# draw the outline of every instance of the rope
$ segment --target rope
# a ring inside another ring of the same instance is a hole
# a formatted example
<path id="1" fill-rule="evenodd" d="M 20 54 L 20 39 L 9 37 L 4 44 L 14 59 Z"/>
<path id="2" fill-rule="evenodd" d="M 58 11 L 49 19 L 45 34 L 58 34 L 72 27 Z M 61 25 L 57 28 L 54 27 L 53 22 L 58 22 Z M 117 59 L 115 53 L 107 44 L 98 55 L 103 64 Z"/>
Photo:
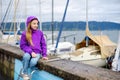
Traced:
<path id="1" fill-rule="evenodd" d="M 10 1 L 7 8 L 4 16 L 3 15 L 3 20 L 1 22 L 1 26 L 0 27 L 3 27 L 2 26 L 7 14 L 11 4 L 12 4 L 12 0 L 10 0 Z M 2 29 L 3 28 L 1 28 L 1 29 Z"/>
<path id="2" fill-rule="evenodd" d="M 14 28 L 15 26 L 15 20 L 16 12 L 19 2 L 19 0 L 17 1 L 17 5 L 16 2 L 16 0 L 15 1 L 15 6 L 14 17 L 13 22 L 14 20 Z M 8 43 L 10 35 L 11 30 L 12 32 L 13 23 L 12 23 L 10 28 L 9 35 L 7 39 L 7 43 Z M 15 34 L 15 29 L 14 32 Z M 15 35 L 14 34 L 14 36 L 15 36 Z"/>

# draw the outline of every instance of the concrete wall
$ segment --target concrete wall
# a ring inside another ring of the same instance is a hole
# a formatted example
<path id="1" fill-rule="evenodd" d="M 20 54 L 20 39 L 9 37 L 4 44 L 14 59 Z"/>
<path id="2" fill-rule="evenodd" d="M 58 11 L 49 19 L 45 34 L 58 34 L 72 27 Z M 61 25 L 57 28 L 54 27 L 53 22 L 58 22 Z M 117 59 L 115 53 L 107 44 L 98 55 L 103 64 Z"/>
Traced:
<path id="1" fill-rule="evenodd" d="M 118 72 L 114 72 L 110 70 L 96 67 L 80 63 L 67 60 L 59 60 L 48 62 L 41 60 L 39 60 L 37 65 L 39 69 L 42 69 L 47 71 L 60 77 L 61 77 L 65 80 L 120 80 L 120 73 Z M 13 58 L 11 58 L 12 60 L 10 61 L 14 63 L 14 58 L 21 59 L 23 54 L 23 53 L 19 48 L 15 47 L 5 44 L 0 44 L 0 55 L 2 54 L 2 56 L 0 56 L 1 59 L 0 60 L 0 64 L 1 65 L 6 65 L 2 63 L 3 61 L 2 62 L 3 55 L 7 55 L 8 56 Z M 2 69 L 4 69 L 0 66 L 0 71 L 2 71 L 2 73 L 3 73 Z M 12 67 L 11 65 L 8 67 Z M 6 60 L 9 62 L 7 59 Z M 12 80 L 11 78 L 10 80 Z"/>
<path id="2" fill-rule="evenodd" d="M 15 58 L 11 55 L 10 57 L 9 52 L 5 51 L 0 49 L 0 80 L 13 80 L 14 78 L 14 60 Z M 1 44 L 0 47 L 2 47 Z"/>

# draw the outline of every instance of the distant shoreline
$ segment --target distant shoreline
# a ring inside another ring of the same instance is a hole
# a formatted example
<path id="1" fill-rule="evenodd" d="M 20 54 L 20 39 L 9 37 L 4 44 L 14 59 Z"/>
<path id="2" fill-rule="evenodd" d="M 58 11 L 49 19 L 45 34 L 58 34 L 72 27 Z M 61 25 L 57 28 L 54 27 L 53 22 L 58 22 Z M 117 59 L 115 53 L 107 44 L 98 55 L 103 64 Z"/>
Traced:
<path id="1" fill-rule="evenodd" d="M 110 22 L 103 22 L 89 21 L 89 29 L 94 31 L 101 30 L 120 30 L 120 23 Z M 71 21 L 69 22 L 64 22 L 63 27 L 63 31 L 72 31 L 85 30 L 86 24 L 86 22 L 81 21 L 77 22 L 73 21 L 74 22 Z M 42 30 L 45 31 L 51 31 L 52 30 L 51 23 L 52 22 L 43 22 L 42 25 Z M 2 28 L 3 30 L 4 28 L 3 27 L 6 26 L 6 29 L 5 30 L 9 31 L 12 24 L 12 26 L 14 25 L 13 21 L 12 23 L 10 22 L 6 22 L 8 23 L 2 23 Z M 61 26 L 61 22 L 56 22 L 55 20 L 54 24 L 54 28 L 53 26 L 54 30 L 55 31 L 59 31 L 59 30 Z M 23 22 L 21 22 L 20 25 L 21 30 L 25 30 L 25 23 Z M 13 26 L 12 29 L 13 32 L 14 28 Z M 17 25 L 17 23 L 14 24 Z"/>

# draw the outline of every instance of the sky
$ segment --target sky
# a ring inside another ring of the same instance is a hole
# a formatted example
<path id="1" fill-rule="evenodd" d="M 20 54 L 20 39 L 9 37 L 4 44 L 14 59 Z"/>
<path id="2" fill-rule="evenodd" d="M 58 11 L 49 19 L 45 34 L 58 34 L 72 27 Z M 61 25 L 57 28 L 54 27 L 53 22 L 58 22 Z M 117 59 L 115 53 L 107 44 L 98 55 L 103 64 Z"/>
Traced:
<path id="1" fill-rule="evenodd" d="M 36 16 L 43 22 L 47 22 L 52 20 L 52 0 L 19 0 L 19 2 L 18 6 L 15 12 L 15 7 L 16 7 L 14 3 L 16 2 L 16 4 L 18 0 L 13 0 L 11 6 L 9 8 L 8 12 L 9 12 L 6 16 L 5 21 L 14 21 L 12 20 L 21 21 L 19 22 L 25 21 L 28 16 L 32 15 Z M 108 21 L 113 22 L 120 23 L 120 0 L 88 0 L 88 21 Z M 69 0 L 69 3 L 67 13 L 65 19 L 65 21 L 86 21 L 86 0 Z M 57 21 L 61 22 L 62 20 L 63 15 L 67 0 L 54 0 L 54 21 Z M 0 3 L 0 11 L 1 9 L 0 16 L 0 21 L 2 21 L 6 11 L 9 3 L 11 0 L 1 0 Z M 14 18 L 15 16 L 16 14 L 16 18 Z M 41 18 L 40 16 L 41 13 Z M 40 7 L 41 5 L 41 9 Z"/>

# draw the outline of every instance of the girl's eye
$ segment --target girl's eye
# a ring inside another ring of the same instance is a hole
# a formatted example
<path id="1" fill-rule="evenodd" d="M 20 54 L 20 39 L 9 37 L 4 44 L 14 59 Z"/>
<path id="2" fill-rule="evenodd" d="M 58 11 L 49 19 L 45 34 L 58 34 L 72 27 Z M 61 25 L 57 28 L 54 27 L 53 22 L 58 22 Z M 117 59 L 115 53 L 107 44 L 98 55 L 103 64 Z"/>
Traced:
<path id="1" fill-rule="evenodd" d="M 32 23 L 35 25 L 37 23 Z"/>

